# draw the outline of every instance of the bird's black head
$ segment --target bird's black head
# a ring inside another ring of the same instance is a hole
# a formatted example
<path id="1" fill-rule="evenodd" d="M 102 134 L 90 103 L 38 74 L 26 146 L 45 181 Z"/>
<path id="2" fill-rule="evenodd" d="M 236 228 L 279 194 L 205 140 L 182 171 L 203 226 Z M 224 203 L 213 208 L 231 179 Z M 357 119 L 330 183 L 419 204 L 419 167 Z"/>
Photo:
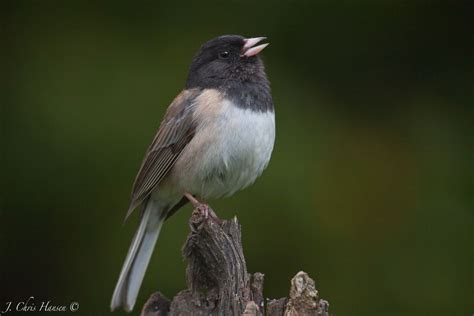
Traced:
<path id="1" fill-rule="evenodd" d="M 257 54 L 269 44 L 255 45 L 265 39 L 264 37 L 250 38 L 247 39 L 238 35 L 225 35 L 213 39 L 205 43 L 196 54 L 192 62 L 186 84 L 186 88 L 224 88 L 245 83 L 257 83 L 261 81 L 267 82 L 262 61 Z"/>

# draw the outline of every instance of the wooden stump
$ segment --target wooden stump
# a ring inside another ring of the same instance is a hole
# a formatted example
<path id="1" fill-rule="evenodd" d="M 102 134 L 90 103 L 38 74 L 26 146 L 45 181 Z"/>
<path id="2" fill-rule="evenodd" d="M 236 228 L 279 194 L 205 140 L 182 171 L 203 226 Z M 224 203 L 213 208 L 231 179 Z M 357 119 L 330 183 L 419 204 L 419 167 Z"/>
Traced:
<path id="1" fill-rule="evenodd" d="M 319 298 L 314 281 L 304 272 L 298 272 L 291 281 L 291 285 L 289 298 L 283 298 L 276 300 L 264 300 L 263 291 L 264 274 L 260 273 L 248 274 L 241 242 L 241 230 L 237 218 L 222 221 L 215 215 L 213 211 L 203 206 L 194 210 L 189 221 L 190 232 L 183 248 L 183 255 L 188 263 L 186 274 L 188 288 L 180 292 L 170 301 L 159 292 L 153 293 L 143 307 L 141 316 L 210 315 L 286 315 L 290 316 L 301 315 L 309 315 L 328 316 L 328 302 Z"/>

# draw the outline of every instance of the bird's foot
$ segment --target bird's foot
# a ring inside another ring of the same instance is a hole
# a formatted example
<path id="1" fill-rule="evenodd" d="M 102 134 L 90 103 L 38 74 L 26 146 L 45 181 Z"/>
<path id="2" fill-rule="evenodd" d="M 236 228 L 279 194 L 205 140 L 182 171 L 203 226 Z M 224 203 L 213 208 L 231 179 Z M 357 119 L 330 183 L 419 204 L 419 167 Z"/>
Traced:
<path id="1" fill-rule="evenodd" d="M 203 213 L 205 219 L 211 219 L 219 224 L 222 224 L 222 220 L 220 219 L 209 205 L 200 201 L 195 197 L 192 194 L 186 193 L 183 195 L 190 201 L 194 208 L 198 210 Z"/>

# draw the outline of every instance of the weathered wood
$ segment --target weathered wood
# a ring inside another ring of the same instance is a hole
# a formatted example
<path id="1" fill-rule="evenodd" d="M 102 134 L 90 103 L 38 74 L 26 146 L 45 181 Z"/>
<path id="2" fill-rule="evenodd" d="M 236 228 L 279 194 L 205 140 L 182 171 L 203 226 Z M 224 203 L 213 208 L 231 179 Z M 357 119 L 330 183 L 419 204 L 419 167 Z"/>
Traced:
<path id="1" fill-rule="evenodd" d="M 271 315 L 307 315 L 328 316 L 328 303 L 318 297 L 318 293 L 315 287 L 315 283 L 305 272 L 299 272 L 291 281 L 290 297 L 276 300 L 269 300 L 265 303 L 263 292 L 264 275 L 260 273 L 248 274 L 241 242 L 241 230 L 237 218 L 221 221 L 207 205 L 202 205 L 194 210 L 189 222 L 190 232 L 183 248 L 183 255 L 188 263 L 186 274 L 188 289 L 181 291 L 172 299 L 171 303 L 159 292 L 152 295 L 143 308 L 141 316 L 188 315 L 246 315 L 250 316 Z"/>
<path id="2" fill-rule="evenodd" d="M 318 292 L 316 289 L 314 280 L 309 277 L 307 273 L 300 270 L 291 281 L 290 297 L 287 303 L 284 315 L 286 316 L 309 315 L 327 316 L 329 305 L 327 301 L 319 299 Z"/>
<path id="3" fill-rule="evenodd" d="M 283 316 L 285 311 L 286 306 L 288 299 L 286 298 L 279 298 L 281 299 L 277 299 L 269 300 L 266 307 L 266 315 L 279 316 Z"/>
<path id="4" fill-rule="evenodd" d="M 167 315 L 170 308 L 170 301 L 164 296 L 159 292 L 157 292 L 152 294 L 143 307 L 140 316 L 162 316 Z"/>

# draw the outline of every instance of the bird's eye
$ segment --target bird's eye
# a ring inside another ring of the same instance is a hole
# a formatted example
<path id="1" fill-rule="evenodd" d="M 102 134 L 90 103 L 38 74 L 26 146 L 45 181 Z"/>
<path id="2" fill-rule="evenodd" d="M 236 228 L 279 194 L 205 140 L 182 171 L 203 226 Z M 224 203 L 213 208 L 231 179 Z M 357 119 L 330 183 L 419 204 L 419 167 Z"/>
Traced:
<path id="1" fill-rule="evenodd" d="M 227 59 L 229 57 L 230 53 L 227 51 L 223 51 L 219 52 L 219 58 L 223 59 Z"/>

